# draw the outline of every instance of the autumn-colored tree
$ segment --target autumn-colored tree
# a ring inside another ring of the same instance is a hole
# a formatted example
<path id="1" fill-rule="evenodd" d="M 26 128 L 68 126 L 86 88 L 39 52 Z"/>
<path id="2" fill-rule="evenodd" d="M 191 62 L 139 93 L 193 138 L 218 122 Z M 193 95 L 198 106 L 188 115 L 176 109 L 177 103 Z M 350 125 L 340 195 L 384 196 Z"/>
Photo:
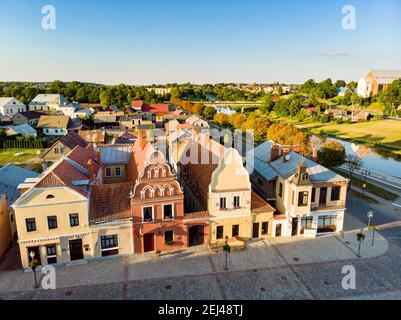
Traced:
<path id="1" fill-rule="evenodd" d="M 267 139 L 283 145 L 299 145 L 300 147 L 301 153 L 306 154 L 310 153 L 309 140 L 309 135 L 305 132 L 299 129 L 294 126 L 281 123 L 276 123 L 271 125 L 267 131 Z"/>
<path id="2" fill-rule="evenodd" d="M 340 166 L 344 164 L 345 162 L 346 154 L 344 146 L 340 143 L 335 141 L 327 141 L 324 145 L 322 149 L 318 151 L 318 162 L 322 165 L 328 168 L 332 168 Z"/>
<path id="3" fill-rule="evenodd" d="M 246 121 L 246 116 L 242 113 L 235 113 L 231 115 L 230 114 L 229 121 L 230 123 L 233 128 L 240 129 L 245 121 Z"/>
<path id="4" fill-rule="evenodd" d="M 203 111 L 203 116 L 207 119 L 212 120 L 216 114 L 217 112 L 215 108 L 211 106 L 206 106 Z"/>
<path id="5" fill-rule="evenodd" d="M 252 112 L 242 126 L 243 131 L 244 130 L 254 130 L 254 138 L 257 140 L 261 140 L 265 138 L 266 136 L 267 131 L 271 124 L 271 123 L 265 115 L 260 116 L 253 113 Z"/>
<path id="6" fill-rule="evenodd" d="M 229 116 L 227 114 L 223 113 L 217 113 L 214 117 L 213 119 L 219 126 L 224 127 L 228 125 L 229 125 Z"/>

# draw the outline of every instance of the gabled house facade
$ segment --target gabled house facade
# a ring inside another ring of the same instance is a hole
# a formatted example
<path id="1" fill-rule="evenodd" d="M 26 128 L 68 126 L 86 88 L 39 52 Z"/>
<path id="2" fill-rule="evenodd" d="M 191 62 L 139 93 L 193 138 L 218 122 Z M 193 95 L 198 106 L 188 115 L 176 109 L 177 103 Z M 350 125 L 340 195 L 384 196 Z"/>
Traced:
<path id="1" fill-rule="evenodd" d="M 37 128 L 41 130 L 44 135 L 49 136 L 63 136 L 67 134 L 68 134 L 68 130 L 72 125 L 71 119 L 67 116 L 42 115 L 39 120 L 37 127 Z"/>
<path id="2" fill-rule="evenodd" d="M 303 156 L 291 150 L 291 146 L 281 146 L 270 141 L 266 141 L 247 154 L 247 165 L 252 173 L 251 178 L 253 185 L 264 198 L 274 205 L 277 210 L 273 223 L 273 237 L 303 235 L 307 237 L 313 237 L 326 233 L 337 233 L 342 231 L 346 206 L 346 200 L 347 188 L 349 180 Z"/>
<path id="3" fill-rule="evenodd" d="M 13 124 L 14 125 L 28 124 L 32 126 L 36 126 L 37 125 L 42 114 L 41 112 L 31 111 L 27 111 L 25 112 L 19 112 L 15 114 L 12 118 Z"/>
<path id="4" fill-rule="evenodd" d="M 0 120 L 2 121 L 7 120 L 11 120 L 11 119 L 16 113 L 21 112 L 25 112 L 26 110 L 26 106 L 22 103 L 16 99 L 12 97 L 0 97 Z"/>

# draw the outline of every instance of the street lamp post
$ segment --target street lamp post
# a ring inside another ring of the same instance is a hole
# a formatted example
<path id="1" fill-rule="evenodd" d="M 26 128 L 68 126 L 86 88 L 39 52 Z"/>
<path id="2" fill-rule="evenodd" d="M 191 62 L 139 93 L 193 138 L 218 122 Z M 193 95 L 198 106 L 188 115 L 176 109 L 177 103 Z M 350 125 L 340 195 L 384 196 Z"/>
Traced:
<path id="1" fill-rule="evenodd" d="M 370 171 L 366 169 L 364 171 L 364 178 L 363 189 L 362 187 L 363 191 L 363 195 L 365 195 L 366 183 L 367 179 L 367 175 L 370 174 Z"/>
<path id="2" fill-rule="evenodd" d="M 371 223 L 371 219 L 373 219 L 374 213 L 371 209 L 370 209 L 368 213 L 367 212 L 368 224 L 368 230 L 369 228 Z"/>
<path id="3" fill-rule="evenodd" d="M 31 258 L 31 260 L 30 265 L 32 270 L 34 274 L 34 289 L 36 289 L 40 288 L 40 286 L 37 280 L 36 269 L 38 265 L 36 260 L 35 257 L 35 252 L 33 251 L 32 250 L 29 254 Z"/>
<path id="4" fill-rule="evenodd" d="M 229 239 L 227 235 L 225 238 L 224 252 L 225 250 L 225 263 L 224 270 L 227 271 L 228 271 L 228 254 L 230 251 L 230 247 L 228 243 L 228 239 Z"/>

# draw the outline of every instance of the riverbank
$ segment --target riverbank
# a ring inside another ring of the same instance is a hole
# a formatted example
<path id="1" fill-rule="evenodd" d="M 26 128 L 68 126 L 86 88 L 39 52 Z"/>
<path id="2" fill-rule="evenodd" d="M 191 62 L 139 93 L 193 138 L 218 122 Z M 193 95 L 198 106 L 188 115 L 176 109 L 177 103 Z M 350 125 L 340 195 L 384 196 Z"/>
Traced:
<path id="1" fill-rule="evenodd" d="M 401 161 L 401 121 L 391 119 L 387 119 L 353 123 L 341 123 L 341 124 L 334 122 L 323 123 L 317 122 L 299 121 L 294 119 L 279 117 L 270 119 L 273 121 L 283 122 L 294 125 L 299 128 L 306 130 L 311 134 L 318 135 L 324 135 L 333 138 L 344 140 L 351 143 L 362 144 L 372 149 L 379 154 L 386 157 L 391 157 L 396 160 Z"/>

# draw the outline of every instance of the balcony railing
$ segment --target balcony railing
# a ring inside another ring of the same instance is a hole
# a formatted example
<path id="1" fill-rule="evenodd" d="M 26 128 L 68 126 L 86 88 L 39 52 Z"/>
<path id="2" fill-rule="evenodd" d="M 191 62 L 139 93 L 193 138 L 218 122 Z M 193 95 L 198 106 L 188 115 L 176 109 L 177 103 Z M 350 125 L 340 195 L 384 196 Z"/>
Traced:
<path id="1" fill-rule="evenodd" d="M 312 204 L 311 209 L 311 211 L 330 210 L 343 209 L 345 208 L 345 201 L 341 200 L 331 203 L 319 204 Z"/>

